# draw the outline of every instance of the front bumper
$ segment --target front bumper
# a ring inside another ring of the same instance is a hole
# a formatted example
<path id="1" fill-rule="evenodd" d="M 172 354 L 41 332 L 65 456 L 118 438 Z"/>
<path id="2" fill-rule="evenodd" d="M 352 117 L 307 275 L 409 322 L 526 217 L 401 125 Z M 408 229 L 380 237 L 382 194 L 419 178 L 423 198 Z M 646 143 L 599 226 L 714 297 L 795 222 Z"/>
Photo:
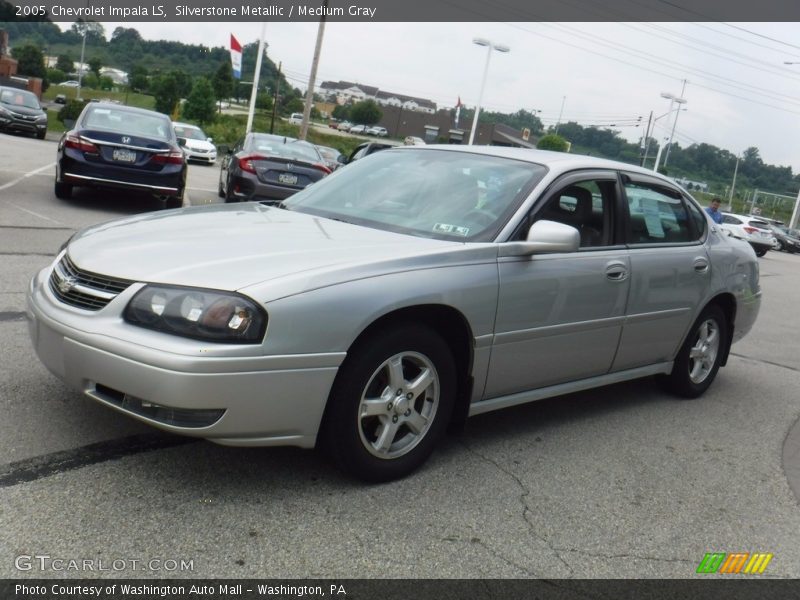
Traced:
<path id="1" fill-rule="evenodd" d="M 217 151 L 206 152 L 202 152 L 185 148 L 183 149 L 187 160 L 191 160 L 200 161 L 211 163 L 215 163 L 217 158 Z"/>
<path id="2" fill-rule="evenodd" d="M 196 342 L 140 329 L 122 322 L 122 309 L 142 284 L 134 284 L 98 312 L 89 312 L 62 304 L 53 294 L 48 283 L 51 267 L 46 267 L 32 280 L 27 295 L 27 312 L 30 336 L 36 353 L 47 368 L 71 387 L 112 408 L 165 431 L 207 439 L 221 444 L 248 446 L 291 445 L 309 448 L 314 446 L 328 395 L 344 353 L 277 356 L 258 355 L 262 346 L 233 348 L 227 345 Z M 212 422 L 188 425 L 185 416 L 214 415 Z"/>
<path id="3" fill-rule="evenodd" d="M 26 120 L 11 116 L 11 117 L 0 114 L 0 130 L 12 132 L 18 132 L 36 134 L 38 135 L 47 132 L 47 121 L 41 122 Z"/>

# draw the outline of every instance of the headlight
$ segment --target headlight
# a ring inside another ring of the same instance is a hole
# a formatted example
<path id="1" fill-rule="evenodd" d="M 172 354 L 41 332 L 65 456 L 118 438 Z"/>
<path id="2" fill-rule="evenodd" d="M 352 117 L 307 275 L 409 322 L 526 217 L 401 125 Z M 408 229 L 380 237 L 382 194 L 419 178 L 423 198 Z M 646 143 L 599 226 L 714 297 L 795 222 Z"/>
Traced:
<path id="1" fill-rule="evenodd" d="M 185 337 L 213 342 L 249 344 L 260 343 L 266 330 L 267 319 L 265 311 L 251 300 L 234 293 L 192 288 L 175 288 L 148 284 L 132 298 L 124 312 L 125 321 L 137 326 Z"/>
<path id="2" fill-rule="evenodd" d="M 37 122 L 46 122 L 48 118 L 46 114 L 45 114 L 38 116 L 36 119 Z"/>

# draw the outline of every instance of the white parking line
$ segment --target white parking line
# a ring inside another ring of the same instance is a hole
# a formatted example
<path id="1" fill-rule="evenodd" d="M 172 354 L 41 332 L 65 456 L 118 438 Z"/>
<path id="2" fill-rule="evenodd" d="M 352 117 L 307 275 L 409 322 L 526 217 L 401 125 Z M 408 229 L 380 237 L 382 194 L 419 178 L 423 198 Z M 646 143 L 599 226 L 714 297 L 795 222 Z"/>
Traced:
<path id="1" fill-rule="evenodd" d="M 29 172 L 16 179 L 1 186 L 0 187 L 0 191 L 7 189 L 28 178 L 39 173 L 48 169 L 52 169 L 56 163 L 54 162 Z"/>

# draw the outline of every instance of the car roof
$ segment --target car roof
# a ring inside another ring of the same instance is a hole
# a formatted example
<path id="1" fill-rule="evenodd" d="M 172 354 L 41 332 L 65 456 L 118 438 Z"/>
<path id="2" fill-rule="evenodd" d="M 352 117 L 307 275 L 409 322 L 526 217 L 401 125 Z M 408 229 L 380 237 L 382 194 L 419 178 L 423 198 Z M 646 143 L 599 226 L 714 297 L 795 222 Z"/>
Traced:
<path id="1" fill-rule="evenodd" d="M 132 114 L 151 115 L 156 115 L 168 119 L 170 118 L 163 113 L 147 109 L 118 104 L 113 104 L 113 109 L 117 111 L 127 112 Z M 109 103 L 104 103 L 95 102 L 87 104 L 87 108 L 90 107 L 96 108 L 100 107 L 106 110 L 109 108 Z"/>
<path id="2" fill-rule="evenodd" d="M 398 146 L 396 151 L 427 151 L 440 150 L 486 155 L 518 160 L 547 166 L 559 172 L 590 168 L 623 170 L 637 173 L 658 179 L 672 187 L 683 188 L 670 179 L 660 174 L 638 166 L 613 160 L 583 155 L 544 150 L 498 146 L 492 146 L 431 144 L 424 146 Z"/>
<path id="3" fill-rule="evenodd" d="M 179 122 L 172 122 L 173 126 L 177 127 L 190 128 L 201 130 L 199 126 L 191 124 Z"/>

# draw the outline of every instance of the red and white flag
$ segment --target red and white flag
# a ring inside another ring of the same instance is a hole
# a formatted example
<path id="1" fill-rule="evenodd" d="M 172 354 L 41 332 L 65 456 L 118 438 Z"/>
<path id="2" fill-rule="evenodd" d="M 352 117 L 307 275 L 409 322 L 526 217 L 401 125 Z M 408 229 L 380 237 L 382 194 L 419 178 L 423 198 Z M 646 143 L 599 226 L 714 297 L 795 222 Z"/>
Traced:
<path id="1" fill-rule="evenodd" d="M 233 34 L 230 35 L 230 49 L 232 69 L 235 78 L 241 79 L 242 55 L 242 48 L 240 44 Z"/>

